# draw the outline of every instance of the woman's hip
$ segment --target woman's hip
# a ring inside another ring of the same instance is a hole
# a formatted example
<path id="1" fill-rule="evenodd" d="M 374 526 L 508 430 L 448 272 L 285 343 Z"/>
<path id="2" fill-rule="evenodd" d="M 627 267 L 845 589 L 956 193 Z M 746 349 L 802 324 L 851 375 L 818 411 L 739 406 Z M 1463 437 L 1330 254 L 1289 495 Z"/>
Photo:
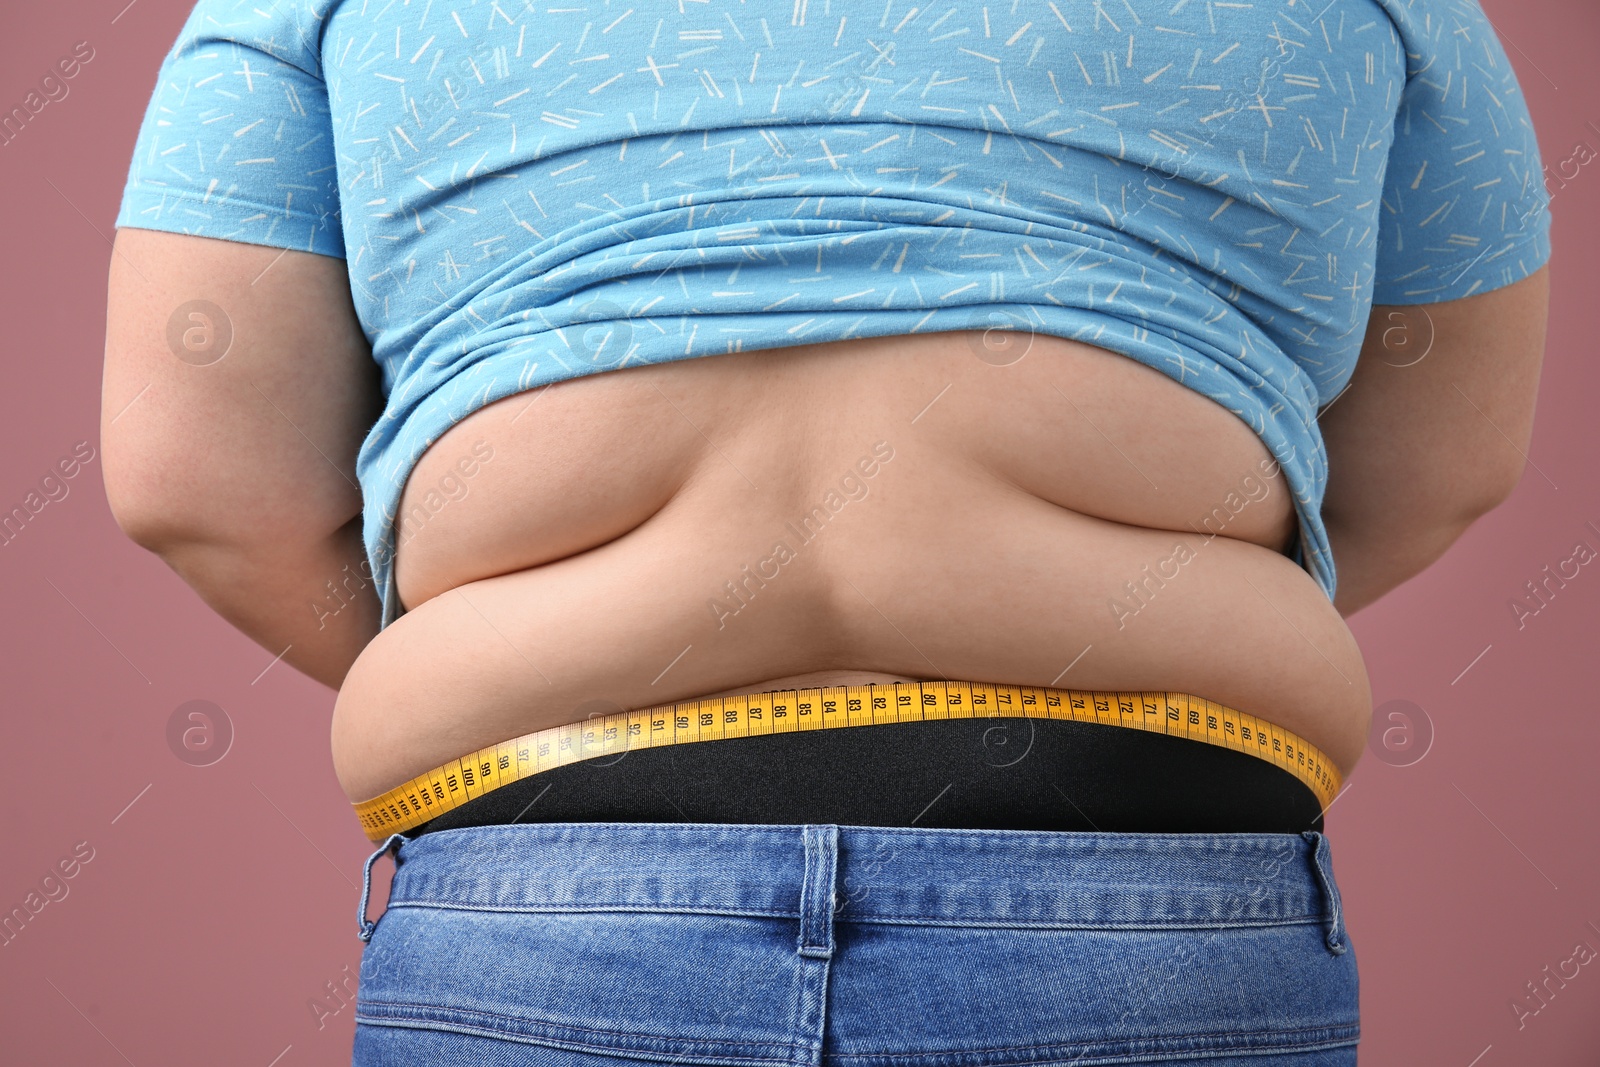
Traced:
<path id="1" fill-rule="evenodd" d="M 1325 837 L 1319 832 L 1178 834 L 709 823 L 550 822 L 469 827 L 399 839 L 388 909 L 377 924 L 367 923 L 357 1015 L 356 1063 L 568 1063 L 601 1056 L 679 1063 L 964 1067 L 1033 1063 L 1223 1063 L 1249 1054 L 1252 1063 L 1353 1063 L 1358 1032 L 1357 976 Z"/>

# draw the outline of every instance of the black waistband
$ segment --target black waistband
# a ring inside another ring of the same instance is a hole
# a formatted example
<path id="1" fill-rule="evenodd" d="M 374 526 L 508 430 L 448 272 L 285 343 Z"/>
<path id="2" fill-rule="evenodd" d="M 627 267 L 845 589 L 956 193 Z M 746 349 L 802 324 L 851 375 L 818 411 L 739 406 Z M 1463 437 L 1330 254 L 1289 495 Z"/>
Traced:
<path id="1" fill-rule="evenodd" d="M 1323 828 L 1320 804 L 1311 789 L 1291 773 L 1257 757 L 1202 742 L 1111 725 L 1047 719 L 968 718 L 829 729 L 649 748 L 567 764 L 496 789 L 418 827 L 408 837 L 444 829 L 523 822 L 685 822 L 841 825 L 1164 833 L 1296 833 Z"/>

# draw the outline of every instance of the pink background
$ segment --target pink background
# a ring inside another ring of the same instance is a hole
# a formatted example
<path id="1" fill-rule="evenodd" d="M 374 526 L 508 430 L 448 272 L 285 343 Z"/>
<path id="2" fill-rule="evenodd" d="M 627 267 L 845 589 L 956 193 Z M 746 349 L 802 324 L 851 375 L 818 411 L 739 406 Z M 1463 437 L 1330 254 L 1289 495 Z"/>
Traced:
<path id="1" fill-rule="evenodd" d="M 353 1007 L 327 994 L 360 959 L 354 918 L 366 842 L 334 777 L 327 748 L 334 693 L 279 663 L 213 613 L 160 560 L 121 537 L 105 503 L 98 456 L 0 552 L 5 804 L 0 911 L 10 911 L 82 840 L 94 855 L 0 955 L 0 1058 L 9 1063 L 327 1065 L 349 1063 Z M 1583 943 L 1600 952 L 1600 716 L 1596 716 L 1600 566 L 1587 566 L 1519 630 L 1508 601 L 1583 540 L 1600 551 L 1595 402 L 1600 163 L 1554 176 L 1580 143 L 1600 150 L 1600 9 L 1590 0 L 1485 0 L 1528 97 L 1554 192 L 1553 313 L 1530 465 L 1510 502 L 1482 520 L 1434 567 L 1350 621 L 1366 653 L 1377 704 L 1401 698 L 1419 705 L 1434 725 L 1433 747 L 1414 765 L 1394 767 L 1368 754 L 1327 819 L 1362 975 L 1363 1064 L 1578 1066 L 1600 1062 L 1600 959 L 1588 964 L 1519 1029 L 1511 1002 Z M 76 41 L 88 40 L 97 54 L 11 145 L 0 146 L 0 193 L 8 255 L 2 291 L 9 384 L 0 394 L 0 512 L 12 508 L 81 440 L 97 446 L 105 286 L 112 226 L 135 134 L 160 61 L 188 12 L 187 0 L 7 5 L 0 42 L 0 107 L 9 110 Z M 166 744 L 166 721 L 178 705 L 198 698 L 223 706 L 237 733 L 225 759 L 204 768 L 180 763 Z M 379 864 L 375 892 L 380 907 L 390 867 Z M 320 995 L 333 1013 L 320 1019 L 308 1002 Z"/>

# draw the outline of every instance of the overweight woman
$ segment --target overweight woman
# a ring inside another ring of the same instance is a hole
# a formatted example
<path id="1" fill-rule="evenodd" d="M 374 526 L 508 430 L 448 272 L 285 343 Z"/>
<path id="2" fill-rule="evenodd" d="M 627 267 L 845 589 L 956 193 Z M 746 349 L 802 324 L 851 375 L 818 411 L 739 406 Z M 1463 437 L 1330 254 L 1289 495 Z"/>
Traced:
<path id="1" fill-rule="evenodd" d="M 1544 336 L 1549 221 L 1536 140 L 1513 70 L 1476 0 L 1279 0 L 1251 5 L 1157 2 L 585 4 L 200 0 L 161 68 L 132 159 L 111 266 L 103 435 L 107 489 L 118 523 L 266 650 L 339 692 L 330 728 L 334 766 L 365 834 L 397 867 L 386 910 L 363 894 L 355 1063 L 977 1067 L 1038 1063 L 1354 1064 L 1358 975 L 1321 817 L 1359 760 L 1372 710 L 1368 676 L 1345 618 L 1425 568 L 1517 485 L 1529 436 Z"/>

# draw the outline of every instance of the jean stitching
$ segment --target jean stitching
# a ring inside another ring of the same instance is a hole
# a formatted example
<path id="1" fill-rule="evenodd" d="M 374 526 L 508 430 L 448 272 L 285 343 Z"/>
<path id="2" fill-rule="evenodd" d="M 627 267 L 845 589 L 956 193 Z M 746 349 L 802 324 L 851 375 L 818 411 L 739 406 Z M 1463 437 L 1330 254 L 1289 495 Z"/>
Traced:
<path id="1" fill-rule="evenodd" d="M 1332 1040 L 1348 1043 L 1346 1038 L 1331 1036 L 1347 1032 L 1352 1037 L 1359 1037 L 1359 1023 L 1349 1022 L 1306 1027 L 1243 1031 L 1237 1030 L 1190 1032 L 1150 1038 L 1132 1038 L 1108 1041 L 1084 1042 L 1054 1042 L 987 1047 L 974 1049 L 930 1050 L 900 1052 L 829 1053 L 835 1059 L 905 1059 L 941 1055 L 963 1055 L 1019 1051 L 1101 1047 L 1109 1049 L 1119 1044 L 1131 1047 L 1144 1043 L 1153 1046 L 1170 1047 L 1176 1043 L 1227 1038 L 1291 1037 L 1295 1035 L 1331 1035 L 1312 1039 L 1312 1043 L 1319 1044 Z M 1223 1046 L 1223 1048 L 1250 1048 L 1250 1045 Z M 1277 1045 L 1279 1049 L 1293 1046 Z"/>
<path id="2" fill-rule="evenodd" d="M 1252 1039 L 1301 1035 L 1330 1035 L 1313 1042 L 1341 1041 L 1345 1043 L 1359 1037 L 1359 1020 L 1304 1027 L 1243 1031 L 1235 1029 L 1219 1031 L 1195 1031 L 1152 1038 L 1134 1038 L 1121 1041 L 1079 1042 L 1052 1042 L 955 1049 L 896 1052 L 830 1053 L 836 1059 L 913 1059 L 944 1054 L 963 1055 L 1021 1051 L 1100 1047 L 1111 1048 L 1118 1044 L 1132 1046 L 1142 1042 L 1171 1048 L 1175 1043 L 1224 1038 L 1245 1038 Z M 673 1044 L 715 1045 L 738 1049 L 769 1047 L 808 1049 L 805 1044 L 779 1040 L 736 1041 L 710 1038 L 681 1038 L 595 1028 L 542 1019 L 469 1009 L 400 1001 L 369 1001 L 356 1012 L 355 1020 L 378 1024 L 389 1020 L 382 1016 L 366 1016 L 367 1007 L 412 1008 L 447 1014 L 546 1026 L 583 1033 L 634 1039 L 643 1042 L 659 1041 Z M 1348 1038 L 1333 1036 L 1347 1033 Z M 1231 1047 L 1252 1047 L 1245 1044 Z"/>
<path id="3" fill-rule="evenodd" d="M 403 841 L 403 835 L 396 833 L 389 836 L 379 849 L 370 854 L 364 865 L 362 890 L 358 907 L 358 937 L 364 944 L 369 943 L 377 925 L 377 921 L 367 919 L 367 912 L 370 901 L 371 871 L 375 862 L 394 847 L 397 841 Z"/>
<path id="4" fill-rule="evenodd" d="M 358 1009 L 355 1017 L 360 1020 L 368 1009 L 379 1008 L 415 1009 L 452 1015 L 481 1017 L 487 1019 L 546 1026 L 601 1036 L 609 1036 L 647 1041 L 727 1046 L 731 1048 L 774 1047 L 808 1049 L 809 1045 L 779 1039 L 746 1041 L 740 1041 L 709 1038 L 683 1038 L 590 1027 L 533 1017 L 512 1015 L 475 1009 L 402 1001 L 368 999 Z M 381 1022 L 384 1016 L 374 1016 L 367 1021 Z"/>
<path id="5" fill-rule="evenodd" d="M 1160 930 L 1262 928 L 1325 923 L 1326 911 L 1320 908 L 1316 911 L 1247 919 L 1232 917 L 1156 920 L 1101 921 L 1087 920 L 1071 921 L 982 919 L 969 916 L 954 916 L 913 912 L 874 912 L 866 916 L 841 913 L 838 921 L 865 924 L 881 922 L 921 922 L 933 925 L 957 925 L 978 928 L 1112 930 Z M 648 915 L 699 915 L 764 919 L 799 919 L 799 910 L 759 910 L 748 908 L 715 908 L 700 904 L 671 908 L 658 905 L 612 904 L 570 904 L 538 906 L 481 905 L 446 901 L 395 899 L 388 904 L 387 910 L 410 908 L 513 915 L 530 914 L 574 915 L 596 912 Z"/>
<path id="6" fill-rule="evenodd" d="M 1303 836 L 1312 843 L 1311 864 L 1324 898 L 1324 920 L 1327 924 L 1325 942 L 1329 951 L 1335 955 L 1342 955 L 1348 950 L 1343 938 L 1342 901 L 1331 871 L 1331 851 L 1326 835 L 1315 831 L 1307 831 Z"/>
<path id="7" fill-rule="evenodd" d="M 698 836 L 736 840 L 750 836 L 791 837 L 802 824 L 659 823 L 604 822 L 497 824 L 440 830 L 415 839 L 423 843 L 440 835 L 463 832 L 520 833 L 548 826 L 579 827 L 578 836 L 586 836 L 589 827 L 620 827 L 644 831 L 648 835 L 689 833 Z M 967 838 L 1010 837 L 1035 839 L 1048 849 L 1057 843 L 1067 843 L 1070 848 L 1095 848 L 1124 839 L 1128 835 L 1110 832 L 1055 831 L 997 828 L 908 827 L 838 824 L 841 832 L 853 835 L 952 836 Z M 1260 850 L 1279 840 L 1303 836 L 1295 833 L 1252 832 L 1176 833 L 1140 833 L 1140 852 L 1152 847 L 1190 849 L 1199 844 L 1207 851 Z M 564 837 L 574 832 L 563 828 L 559 833 Z"/>

